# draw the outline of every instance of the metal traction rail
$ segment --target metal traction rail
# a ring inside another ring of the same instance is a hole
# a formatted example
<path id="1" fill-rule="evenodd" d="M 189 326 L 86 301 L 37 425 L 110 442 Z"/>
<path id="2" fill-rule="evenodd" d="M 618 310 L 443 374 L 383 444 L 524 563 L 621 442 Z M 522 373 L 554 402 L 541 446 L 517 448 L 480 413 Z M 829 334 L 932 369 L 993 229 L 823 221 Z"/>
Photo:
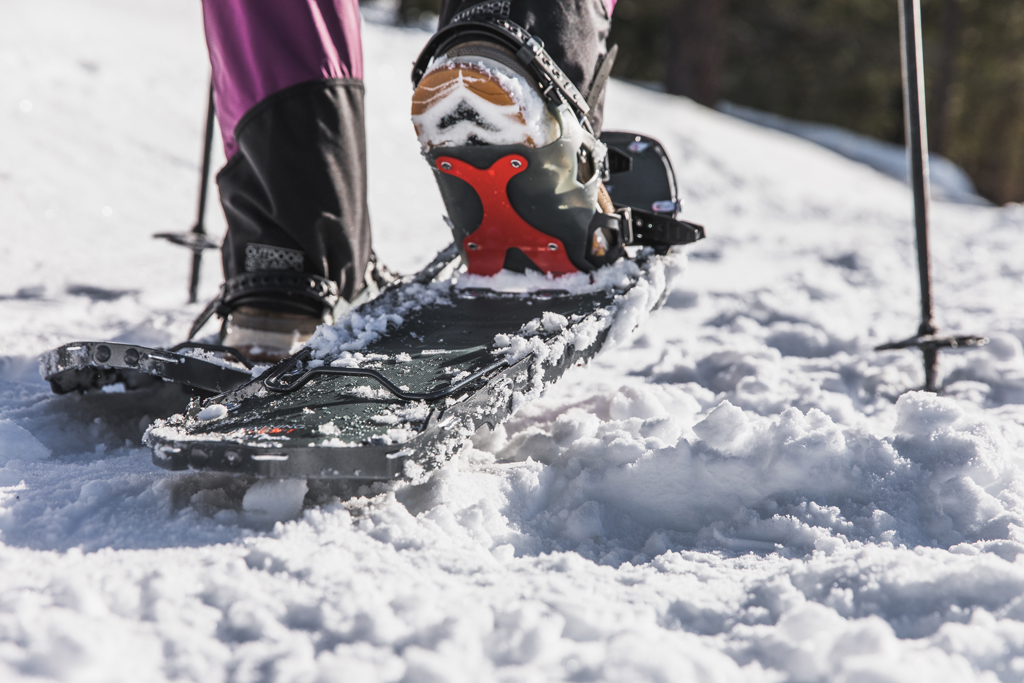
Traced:
<path id="1" fill-rule="evenodd" d="M 406 391 L 395 384 L 378 370 L 359 368 L 345 368 L 325 366 L 310 368 L 291 378 L 284 377 L 290 372 L 294 373 L 299 363 L 310 360 L 311 352 L 307 349 L 294 356 L 263 379 L 263 384 L 268 390 L 280 393 L 288 393 L 299 389 L 315 377 L 323 375 L 331 376 L 358 377 L 373 379 L 399 399 L 410 401 L 433 401 L 450 396 L 478 381 L 488 374 L 508 366 L 508 362 L 505 358 L 494 362 L 456 383 L 449 386 L 422 393 Z"/>

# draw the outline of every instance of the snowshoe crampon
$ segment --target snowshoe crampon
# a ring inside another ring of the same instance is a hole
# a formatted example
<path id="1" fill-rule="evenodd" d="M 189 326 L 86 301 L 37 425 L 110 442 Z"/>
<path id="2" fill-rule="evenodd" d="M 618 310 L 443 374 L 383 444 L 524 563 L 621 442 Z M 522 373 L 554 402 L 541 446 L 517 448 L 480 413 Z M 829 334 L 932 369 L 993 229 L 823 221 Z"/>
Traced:
<path id="1" fill-rule="evenodd" d="M 180 344 L 170 349 L 156 349 L 138 345 L 114 342 L 73 342 L 46 352 L 40 358 L 40 372 L 56 394 L 97 389 L 121 383 L 127 390 L 140 389 L 165 381 L 177 383 L 201 395 L 218 394 L 241 385 L 252 379 L 252 363 L 238 351 L 228 347 L 190 342 Z"/>

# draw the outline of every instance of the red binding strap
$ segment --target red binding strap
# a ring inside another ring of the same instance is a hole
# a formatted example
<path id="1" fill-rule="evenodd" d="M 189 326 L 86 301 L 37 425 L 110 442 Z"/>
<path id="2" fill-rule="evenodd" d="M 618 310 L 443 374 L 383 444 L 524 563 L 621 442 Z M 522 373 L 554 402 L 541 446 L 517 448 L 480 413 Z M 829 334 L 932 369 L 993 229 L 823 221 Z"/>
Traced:
<path id="1" fill-rule="evenodd" d="M 477 192 L 483 207 L 483 217 L 479 227 L 464 239 L 462 245 L 467 256 L 469 274 L 492 275 L 502 270 L 508 248 L 519 248 L 541 271 L 557 276 L 579 271 L 568 258 L 563 241 L 544 233 L 527 223 L 512 207 L 507 194 L 507 184 L 511 178 L 526 170 L 529 162 L 522 156 L 513 153 L 498 160 L 490 168 L 482 170 L 455 158 L 443 156 L 435 160 L 438 170 L 464 180 Z"/>

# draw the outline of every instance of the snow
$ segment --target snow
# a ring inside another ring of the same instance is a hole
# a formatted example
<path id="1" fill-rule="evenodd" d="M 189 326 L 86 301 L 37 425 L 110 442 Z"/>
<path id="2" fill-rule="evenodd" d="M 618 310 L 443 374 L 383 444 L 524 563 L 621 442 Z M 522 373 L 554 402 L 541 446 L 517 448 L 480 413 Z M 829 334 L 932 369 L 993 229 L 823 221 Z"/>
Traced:
<path id="1" fill-rule="evenodd" d="M 305 496 L 308 490 L 307 481 L 299 479 L 266 479 L 257 481 L 247 489 L 242 500 L 242 510 L 250 523 L 261 523 L 273 526 L 275 522 L 284 519 L 294 519 L 301 513 Z"/>
<path id="2" fill-rule="evenodd" d="M 224 405 L 218 404 L 213 404 L 204 408 L 196 415 L 196 419 L 200 421 L 211 421 L 221 419 L 227 416 L 229 410 Z"/>
<path id="3" fill-rule="evenodd" d="M 0 23 L 0 235 L 0 585 L 0 680 L 390 681 L 591 680 L 622 681 L 1024 681 L 1024 264 L 1024 206 L 934 205 L 935 298 L 943 331 L 990 335 L 987 348 L 942 353 L 943 396 L 905 391 L 923 383 L 920 359 L 913 351 L 874 353 L 874 345 L 913 334 L 918 322 L 910 196 L 900 182 L 810 142 L 618 81 L 609 84 L 607 126 L 640 130 L 662 141 L 675 163 L 688 218 L 709 228 L 661 308 L 638 330 L 616 329 L 618 345 L 524 405 L 507 424 L 476 434 L 472 448 L 424 482 L 343 491 L 318 484 L 160 471 L 139 439 L 152 419 L 185 408 L 180 391 L 53 396 L 37 374 L 35 356 L 58 343 L 97 338 L 165 345 L 182 339 L 202 304 L 185 305 L 188 255 L 148 236 L 192 225 L 207 73 L 198 4 L 145 0 L 7 0 Z M 427 33 L 366 24 L 370 201 L 377 250 L 388 265 L 408 272 L 425 264 L 449 239 L 441 203 L 408 118 L 407 68 Z M 204 262 L 201 300 L 217 291 L 217 258 Z M 340 345 L 375 331 L 374 321 L 363 321 Z M 209 228 L 218 235 L 224 220 L 211 209 Z"/>

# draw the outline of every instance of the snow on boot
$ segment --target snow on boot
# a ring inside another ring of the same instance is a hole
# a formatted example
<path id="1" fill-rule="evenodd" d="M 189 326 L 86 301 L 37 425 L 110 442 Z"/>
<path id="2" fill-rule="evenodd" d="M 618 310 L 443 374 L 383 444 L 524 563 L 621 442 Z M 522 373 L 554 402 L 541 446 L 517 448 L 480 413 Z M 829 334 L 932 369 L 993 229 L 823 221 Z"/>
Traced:
<path id="1" fill-rule="evenodd" d="M 436 62 L 419 83 L 412 99 L 412 119 L 424 153 L 438 147 L 453 147 L 467 145 L 500 145 L 521 144 L 534 148 L 551 143 L 560 136 L 560 128 L 556 119 L 547 109 L 537 90 L 536 82 L 522 68 L 510 52 L 499 46 L 480 41 L 461 44 Z"/>
<path id="2" fill-rule="evenodd" d="M 448 212 L 455 239 L 470 274 L 492 275 L 503 269 L 521 272 L 532 270 L 555 276 L 595 269 L 619 258 L 624 251 L 616 220 L 601 220 L 615 210 L 600 184 L 607 151 L 566 101 L 547 98 L 538 80 L 511 48 L 497 41 L 474 39 L 446 47 L 432 59 L 417 83 L 412 102 L 412 119 L 425 156 L 432 167 Z"/>

